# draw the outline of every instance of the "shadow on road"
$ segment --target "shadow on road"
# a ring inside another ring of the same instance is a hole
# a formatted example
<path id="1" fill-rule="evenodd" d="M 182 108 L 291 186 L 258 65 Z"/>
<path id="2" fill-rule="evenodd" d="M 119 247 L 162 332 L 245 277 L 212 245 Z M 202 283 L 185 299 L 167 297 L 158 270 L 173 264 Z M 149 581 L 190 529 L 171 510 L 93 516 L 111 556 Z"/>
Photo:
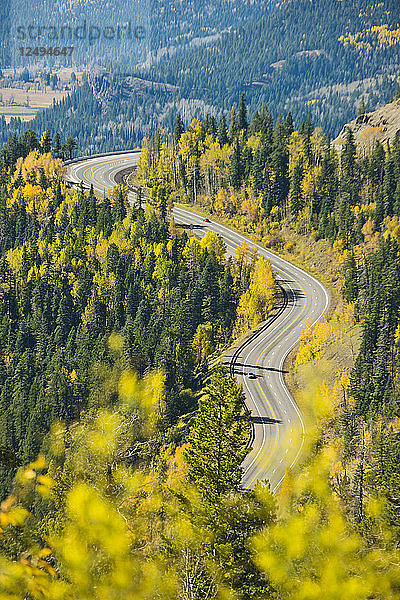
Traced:
<path id="1" fill-rule="evenodd" d="M 191 224 L 180 223 L 176 223 L 176 228 L 191 229 L 191 230 L 198 229 L 202 230 L 206 227 L 203 225 L 191 223 Z"/>
<path id="2" fill-rule="evenodd" d="M 296 289 L 292 289 L 288 291 L 287 290 L 288 304 L 295 304 L 297 300 L 298 300 L 305 297 L 303 292 L 299 290 Z"/>
<path id="3" fill-rule="evenodd" d="M 255 424 L 272 424 L 281 423 L 281 421 L 270 417 L 257 416 L 259 417 L 251 417 L 250 420 Z"/>
<path id="4" fill-rule="evenodd" d="M 240 369 L 236 369 L 236 367 L 241 367 L 241 368 L 245 367 L 247 369 L 268 372 L 274 372 L 286 374 L 289 371 L 279 369 L 277 368 L 270 367 L 266 367 L 258 365 L 257 366 L 246 363 L 246 365 L 243 365 L 245 364 L 239 362 L 235 362 L 235 371 L 234 369 L 235 374 L 243 374 L 242 370 Z M 257 375 L 255 375 L 255 378 L 257 378 Z M 246 372 L 245 375 L 246 377 Z"/>

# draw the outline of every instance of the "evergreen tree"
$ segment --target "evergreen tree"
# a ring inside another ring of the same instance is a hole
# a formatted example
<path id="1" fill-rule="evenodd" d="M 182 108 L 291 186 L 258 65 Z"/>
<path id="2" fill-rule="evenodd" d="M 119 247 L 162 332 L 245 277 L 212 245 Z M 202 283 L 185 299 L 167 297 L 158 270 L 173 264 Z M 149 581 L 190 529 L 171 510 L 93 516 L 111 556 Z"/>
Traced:
<path id="1" fill-rule="evenodd" d="M 231 183 L 234 189 L 239 190 L 242 182 L 242 175 L 243 171 L 242 158 L 241 150 L 238 138 L 235 138 L 233 145 L 233 150 L 231 158 L 230 173 Z"/>
<path id="2" fill-rule="evenodd" d="M 355 259 L 354 252 L 350 252 L 348 256 L 344 265 L 345 273 L 344 296 L 347 302 L 352 302 L 356 300 L 358 296 L 358 271 L 357 264 Z"/>
<path id="3" fill-rule="evenodd" d="M 364 100 L 364 96 L 362 96 L 359 104 L 358 111 L 358 116 L 360 116 L 365 115 L 366 111 L 365 101 Z"/>
<path id="4" fill-rule="evenodd" d="M 219 126 L 218 131 L 218 140 L 221 147 L 229 143 L 229 138 L 227 129 L 226 120 L 224 115 L 222 115 Z"/>
<path id="5" fill-rule="evenodd" d="M 185 129 L 183 121 L 180 114 L 178 113 L 175 123 L 174 133 L 173 135 L 174 139 L 174 143 L 176 147 L 178 146 L 181 135 L 184 133 Z"/>
<path id="6" fill-rule="evenodd" d="M 241 96 L 239 107 L 237 123 L 237 127 L 238 131 L 243 131 L 246 136 L 248 128 L 247 111 L 244 92 Z"/>
<path id="7" fill-rule="evenodd" d="M 127 213 L 124 196 L 121 185 L 118 190 L 116 198 L 113 205 L 113 218 L 115 222 L 121 222 L 127 217 Z"/>
<path id="8" fill-rule="evenodd" d="M 239 486 L 241 481 L 242 469 L 241 465 L 247 452 L 247 445 L 250 433 L 250 425 L 249 418 L 244 409 L 244 397 L 240 384 L 232 377 L 228 376 L 221 367 L 212 376 L 199 402 L 199 410 L 189 440 L 185 455 L 189 468 L 188 473 L 190 480 L 194 481 L 206 501 L 212 503 L 218 502 L 222 495 Z"/>
<path id="9" fill-rule="evenodd" d="M 290 188 L 290 210 L 293 217 L 296 218 L 298 214 L 303 207 L 302 191 L 301 187 L 303 176 L 303 164 L 299 161 L 294 167 L 293 172 L 291 177 Z"/>
<path id="10" fill-rule="evenodd" d="M 57 158 L 59 158 L 61 154 L 61 137 L 59 133 L 57 132 L 54 137 L 53 144 L 53 155 Z"/>

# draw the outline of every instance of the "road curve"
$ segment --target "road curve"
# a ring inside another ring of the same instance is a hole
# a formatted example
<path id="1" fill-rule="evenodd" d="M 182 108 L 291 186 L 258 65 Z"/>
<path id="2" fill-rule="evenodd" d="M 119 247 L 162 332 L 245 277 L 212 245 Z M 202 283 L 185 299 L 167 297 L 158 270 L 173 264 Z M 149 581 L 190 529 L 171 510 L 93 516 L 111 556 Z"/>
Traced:
<path id="1" fill-rule="evenodd" d="M 244 462 L 243 488 L 252 488 L 258 480 L 269 480 L 273 491 L 277 490 L 282 482 L 287 467 L 292 467 L 299 458 L 304 441 L 305 424 L 301 413 L 285 384 L 283 371 L 285 358 L 297 343 L 306 321 L 312 324 L 318 321 L 327 310 L 329 303 L 328 291 L 317 279 L 296 266 L 256 244 L 259 254 L 270 260 L 284 293 L 282 301 L 269 321 L 261 326 L 232 356 L 232 370 L 243 385 L 248 408 L 251 412 L 254 426 L 254 438 L 251 451 Z M 93 185 L 98 192 L 103 193 L 113 188 L 116 174 L 126 168 L 137 164 L 139 152 L 128 152 L 124 155 L 117 155 L 83 160 L 68 166 L 67 177 L 72 182 Z M 208 231 L 213 231 L 223 236 L 228 252 L 234 254 L 236 247 L 245 240 L 253 247 L 253 241 L 216 222 L 205 222 L 203 218 L 188 211 L 175 207 L 173 213 L 177 222 L 196 226 L 196 235 L 202 236 Z M 249 373 L 254 374 L 256 378 L 248 378 Z"/>

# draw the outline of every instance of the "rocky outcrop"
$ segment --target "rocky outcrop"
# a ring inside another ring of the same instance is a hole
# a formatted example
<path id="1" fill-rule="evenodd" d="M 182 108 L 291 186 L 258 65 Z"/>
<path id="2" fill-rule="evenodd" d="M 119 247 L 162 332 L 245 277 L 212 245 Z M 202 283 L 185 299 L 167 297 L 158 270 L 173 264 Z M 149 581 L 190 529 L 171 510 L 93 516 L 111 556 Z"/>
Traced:
<path id="1" fill-rule="evenodd" d="M 400 132 L 400 98 L 380 108 L 373 112 L 360 115 L 354 120 L 344 126 L 338 137 L 333 142 L 334 146 L 339 147 L 342 145 L 348 128 L 352 130 L 357 144 L 367 150 L 372 148 L 377 140 L 383 144 L 393 140 L 397 132 Z"/>

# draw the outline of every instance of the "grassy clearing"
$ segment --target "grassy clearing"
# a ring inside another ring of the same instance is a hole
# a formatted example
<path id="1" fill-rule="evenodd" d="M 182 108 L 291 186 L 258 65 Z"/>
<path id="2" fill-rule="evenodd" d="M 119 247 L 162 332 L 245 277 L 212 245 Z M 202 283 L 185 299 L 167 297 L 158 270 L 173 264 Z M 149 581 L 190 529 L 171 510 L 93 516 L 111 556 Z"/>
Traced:
<path id="1" fill-rule="evenodd" d="M 44 91 L 35 89 L 33 86 L 29 89 L 14 88 L 6 87 L 0 88 L 0 116 L 4 116 L 8 123 L 12 117 L 20 117 L 23 121 L 27 122 L 33 119 L 39 110 L 50 107 L 54 101 L 58 101 L 66 96 L 66 92 L 62 91 L 54 91 L 50 90 Z"/>
<path id="2" fill-rule="evenodd" d="M 10 122 L 11 118 L 21 118 L 25 122 L 29 122 L 30 120 L 34 119 L 37 113 L 38 109 L 29 108 L 20 106 L 0 106 L 0 117 L 3 116 L 5 117 L 7 123 Z"/>

